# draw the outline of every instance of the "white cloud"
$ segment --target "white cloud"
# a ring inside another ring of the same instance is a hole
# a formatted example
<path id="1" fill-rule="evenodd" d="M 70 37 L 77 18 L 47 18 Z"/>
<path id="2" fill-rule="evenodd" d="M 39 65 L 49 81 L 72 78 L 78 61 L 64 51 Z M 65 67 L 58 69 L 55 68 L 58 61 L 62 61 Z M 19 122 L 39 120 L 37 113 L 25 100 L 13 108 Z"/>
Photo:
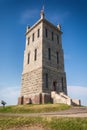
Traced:
<path id="1" fill-rule="evenodd" d="M 62 23 L 70 16 L 70 12 L 66 11 L 66 12 L 59 14 L 58 17 L 59 22 Z"/>
<path id="2" fill-rule="evenodd" d="M 20 87 L 4 87 L 0 89 L 0 100 L 3 100 L 7 102 L 7 105 L 16 105 L 18 100 L 20 89 Z M 81 99 L 81 103 L 82 105 L 86 105 L 87 107 L 87 87 L 75 86 L 68 86 L 68 94 L 71 98 L 76 99 Z"/>
<path id="3" fill-rule="evenodd" d="M 66 12 L 60 12 L 56 14 L 56 12 L 53 16 L 51 13 L 52 17 L 50 16 L 49 16 L 51 21 L 56 22 L 56 21 L 61 24 L 62 23 L 63 24 L 66 19 L 69 18 L 70 14 L 70 12 L 68 11 L 64 11 Z"/>
<path id="4" fill-rule="evenodd" d="M 26 11 L 22 12 L 21 17 L 21 23 L 26 23 L 27 21 L 35 18 L 35 16 L 37 16 L 39 12 L 37 9 L 32 9 L 34 10 L 24 10 Z"/>
<path id="5" fill-rule="evenodd" d="M 71 56 L 69 54 L 65 54 L 64 57 L 65 60 L 71 60 Z"/>
<path id="6" fill-rule="evenodd" d="M 81 103 L 82 105 L 86 105 L 87 107 L 87 87 L 75 86 L 68 86 L 68 95 L 72 98 L 76 99 L 80 99 L 81 101 Z"/>
<path id="7" fill-rule="evenodd" d="M 3 87 L 5 88 L 1 88 L 0 91 L 0 100 L 4 100 L 7 104 L 8 105 L 16 105 L 18 100 L 19 92 L 19 87 Z M 1 105 L 1 104 L 0 103 L 0 105 Z"/>

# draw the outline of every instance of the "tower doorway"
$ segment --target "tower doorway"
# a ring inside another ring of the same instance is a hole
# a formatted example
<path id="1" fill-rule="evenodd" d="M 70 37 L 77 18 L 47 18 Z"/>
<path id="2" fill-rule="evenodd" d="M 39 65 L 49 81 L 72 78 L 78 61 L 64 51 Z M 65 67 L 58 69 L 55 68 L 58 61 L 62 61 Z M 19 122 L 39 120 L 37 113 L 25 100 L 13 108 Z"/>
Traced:
<path id="1" fill-rule="evenodd" d="M 57 82 L 55 80 L 53 83 L 53 91 L 56 91 L 57 87 Z"/>

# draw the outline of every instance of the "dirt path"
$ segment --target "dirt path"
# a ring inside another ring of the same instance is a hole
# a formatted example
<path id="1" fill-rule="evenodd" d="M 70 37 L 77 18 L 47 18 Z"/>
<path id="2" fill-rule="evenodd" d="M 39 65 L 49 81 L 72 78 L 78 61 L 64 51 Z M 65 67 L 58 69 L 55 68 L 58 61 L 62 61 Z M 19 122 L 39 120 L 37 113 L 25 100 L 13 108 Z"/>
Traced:
<path id="1" fill-rule="evenodd" d="M 30 126 L 23 126 L 25 127 L 13 128 L 7 130 L 51 130 L 49 129 L 43 128 L 38 126 L 28 127 Z"/>
<path id="2" fill-rule="evenodd" d="M 74 107 L 67 110 L 64 110 L 56 112 L 51 112 L 43 113 L 39 113 L 25 114 L 19 114 L 5 113 L 0 113 L 0 116 L 18 116 L 31 117 L 29 116 L 35 117 L 40 116 L 49 117 L 47 116 L 56 117 L 87 117 L 87 107 Z"/>
<path id="3" fill-rule="evenodd" d="M 39 117 L 37 116 L 44 117 L 87 117 L 87 107 L 74 107 L 67 110 L 64 110 L 56 112 L 39 113 L 25 114 L 19 114 L 5 113 L 0 113 L 0 116 L 14 116 L 29 117 Z M 11 128 L 7 130 L 51 130 L 49 129 L 44 128 L 41 126 L 27 126 L 26 124 L 26 126 Z"/>

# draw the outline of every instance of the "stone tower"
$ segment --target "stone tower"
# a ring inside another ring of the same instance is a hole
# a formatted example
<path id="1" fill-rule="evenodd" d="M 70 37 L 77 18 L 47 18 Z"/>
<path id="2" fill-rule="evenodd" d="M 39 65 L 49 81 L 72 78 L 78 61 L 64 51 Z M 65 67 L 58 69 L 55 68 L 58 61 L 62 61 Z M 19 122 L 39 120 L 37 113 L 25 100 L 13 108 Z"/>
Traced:
<path id="1" fill-rule="evenodd" d="M 47 20 L 45 18 L 44 12 L 42 9 L 40 19 L 31 27 L 28 26 L 26 32 L 26 44 L 24 54 L 24 63 L 22 77 L 22 84 L 20 96 L 18 100 L 18 104 L 23 104 L 30 103 L 37 104 L 51 102 L 51 92 L 54 91 L 57 93 L 61 93 L 62 92 L 66 95 L 67 95 L 66 76 L 66 74 L 64 68 L 64 56 L 62 46 L 62 39 L 61 34 L 62 36 L 61 25 L 55 26 Z"/>

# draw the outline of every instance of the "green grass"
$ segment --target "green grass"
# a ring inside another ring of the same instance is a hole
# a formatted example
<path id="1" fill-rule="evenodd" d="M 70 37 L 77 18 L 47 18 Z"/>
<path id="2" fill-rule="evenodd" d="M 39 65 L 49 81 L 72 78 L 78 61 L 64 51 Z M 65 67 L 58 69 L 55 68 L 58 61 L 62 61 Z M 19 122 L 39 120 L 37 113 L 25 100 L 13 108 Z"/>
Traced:
<path id="1" fill-rule="evenodd" d="M 10 106 L 6 106 L 5 108 L 1 107 L 0 108 L 0 113 L 35 113 L 48 112 L 52 112 L 62 110 L 68 109 L 72 106 L 69 106 L 65 104 L 45 104 L 41 105 L 24 105 Z"/>
<path id="2" fill-rule="evenodd" d="M 40 125 L 46 128 L 50 128 L 52 130 L 86 130 L 87 128 L 87 118 L 58 118 L 54 117 L 56 118 L 46 117 L 13 117 L 15 118 L 11 117 L 0 117 L 0 130 L 6 130 L 7 128 L 11 128 L 16 127 L 16 128 L 21 126 L 21 127 L 26 125 L 31 126 L 29 125 L 33 126 L 32 125 L 34 126 L 39 124 Z"/>
<path id="3" fill-rule="evenodd" d="M 70 118 L 60 117 L 62 118 L 54 117 L 20 117 L 12 116 L 14 117 L 8 116 L 3 115 L 5 116 L 0 116 L 0 130 L 6 130 L 6 129 L 15 127 L 17 128 L 18 126 L 20 130 L 21 128 L 19 127 L 22 127 L 23 125 L 23 127 L 27 125 L 28 126 L 37 126 L 39 123 L 39 125 L 44 127 L 46 128 L 50 128 L 52 130 L 86 130 L 87 128 L 87 118 Z M 7 106 L 5 107 L 6 108 L 0 107 L 0 113 L 36 113 L 58 111 L 68 109 L 72 106 L 70 106 L 63 104 L 45 104 L 43 105 L 27 105 L 11 106 Z"/>

